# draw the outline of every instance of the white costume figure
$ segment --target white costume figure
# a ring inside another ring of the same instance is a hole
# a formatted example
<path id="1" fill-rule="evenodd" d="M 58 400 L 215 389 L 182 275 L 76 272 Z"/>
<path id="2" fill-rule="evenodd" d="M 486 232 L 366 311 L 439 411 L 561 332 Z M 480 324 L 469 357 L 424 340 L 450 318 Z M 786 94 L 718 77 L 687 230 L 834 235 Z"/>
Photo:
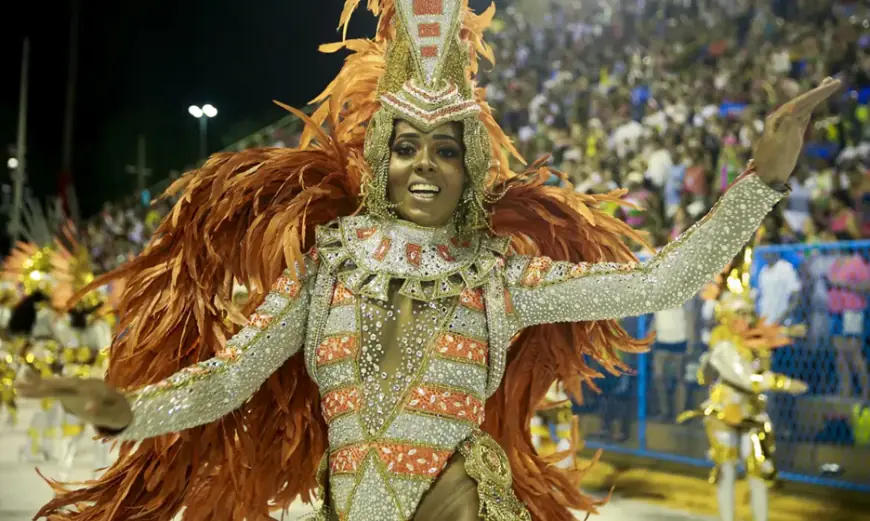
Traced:
<path id="1" fill-rule="evenodd" d="M 92 318 L 84 330 L 72 329 L 72 343 L 62 349 L 63 376 L 82 378 L 103 378 L 107 365 L 107 356 L 108 348 L 113 334 L 107 320 L 100 318 Z M 86 440 L 86 431 L 90 428 L 74 415 L 64 413 L 62 430 L 63 434 L 63 444 L 59 460 L 64 468 L 72 467 L 79 449 L 85 441 L 92 443 L 94 451 L 94 468 L 104 468 L 108 462 L 108 445 L 92 439 Z"/>
<path id="2" fill-rule="evenodd" d="M 568 453 L 568 455 L 556 462 L 557 466 L 564 468 L 571 468 L 575 462 L 573 418 L 570 399 L 566 393 L 562 382 L 556 381 L 550 388 L 546 396 L 545 401 L 540 408 L 537 415 L 531 421 L 532 440 L 535 447 L 540 451 L 545 441 L 551 441 L 555 446 L 556 454 Z M 552 439 L 550 426 L 555 424 L 556 437 Z"/>
<path id="3" fill-rule="evenodd" d="M 59 315 L 44 299 L 44 294 L 37 292 L 23 299 L 13 314 L 12 322 L 16 322 L 16 316 L 33 314 L 33 320 L 25 330 L 11 332 L 20 347 L 19 351 L 23 365 L 29 366 L 33 370 L 45 377 L 60 373 L 61 368 L 58 357 L 61 344 L 68 340 L 68 336 L 64 329 L 57 326 Z M 50 460 L 56 452 L 56 443 L 61 423 L 62 409 L 57 401 L 43 398 L 40 402 L 40 408 L 33 416 L 27 432 L 28 436 L 27 441 L 20 451 L 20 458 L 28 460 Z"/>

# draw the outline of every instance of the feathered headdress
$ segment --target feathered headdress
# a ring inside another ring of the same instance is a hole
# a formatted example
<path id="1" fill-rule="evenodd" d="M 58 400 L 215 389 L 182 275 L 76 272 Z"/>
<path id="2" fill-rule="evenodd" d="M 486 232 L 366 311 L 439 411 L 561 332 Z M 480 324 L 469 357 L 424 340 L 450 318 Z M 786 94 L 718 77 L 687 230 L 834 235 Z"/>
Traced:
<path id="1" fill-rule="evenodd" d="M 713 329 L 710 342 L 711 346 L 722 339 L 735 338 L 738 345 L 761 352 L 791 344 L 787 329 L 776 324 L 770 324 L 756 314 L 755 291 L 751 286 L 750 281 L 754 250 L 764 232 L 763 228 L 758 230 L 753 238 L 740 252 L 731 263 L 717 278 L 715 290 L 708 289 L 702 298 L 716 301 L 715 316 L 719 326 Z M 755 317 L 755 320 L 740 320 L 741 315 Z"/>
<path id="2" fill-rule="evenodd" d="M 49 247 L 41 247 L 35 244 L 27 242 L 20 242 L 15 245 L 10 253 L 4 261 L 2 269 L 2 277 L 8 282 L 20 285 L 25 295 L 29 295 L 39 291 L 49 294 L 54 285 L 51 275 L 51 259 L 53 252 Z"/>
<path id="3" fill-rule="evenodd" d="M 55 241 L 54 255 L 51 260 L 53 279 L 57 282 L 51 297 L 54 308 L 60 309 L 73 308 L 80 311 L 85 310 L 99 314 L 111 312 L 112 306 L 107 288 L 103 287 L 94 289 L 80 295 L 73 301 L 73 297 L 95 280 L 95 268 L 87 248 L 79 242 L 77 229 L 72 222 L 68 221 Z"/>
<path id="4" fill-rule="evenodd" d="M 754 249 L 765 232 L 761 227 L 748 244 L 744 246 L 727 267 L 702 292 L 702 296 L 705 300 L 716 301 L 716 308 L 715 315 L 718 322 L 727 321 L 737 313 L 755 314 L 755 292 L 751 286 L 751 272 Z"/>
<path id="5" fill-rule="evenodd" d="M 489 224 L 487 205 L 499 195 L 491 190 L 509 172 L 507 155 L 523 160 L 495 120 L 481 90 L 474 82 L 479 57 L 494 62 L 491 49 L 483 40 L 483 32 L 490 24 L 495 12 L 494 5 L 481 15 L 476 15 L 468 9 L 466 0 L 370 0 L 367 7 L 380 18 L 377 34 L 373 41 L 355 40 L 321 46 L 326 53 L 345 48 L 354 51 L 337 77 L 314 102 L 322 104 L 312 118 L 318 125 L 331 118 L 335 122 L 349 118 L 351 132 L 356 135 L 365 134 L 364 157 L 368 165 L 364 194 L 364 203 L 368 212 L 382 216 L 390 215 L 391 207 L 387 200 L 387 180 L 391 138 L 395 122 L 403 119 L 425 132 L 447 123 L 456 122 L 462 123 L 466 172 L 470 181 L 457 210 L 456 221 L 461 231 L 484 227 Z M 360 0 L 347 0 L 339 25 L 345 31 L 352 15 Z M 303 146 L 314 136 L 310 128 L 303 136 Z"/>
<path id="6" fill-rule="evenodd" d="M 52 292 L 55 282 L 52 275 L 53 237 L 57 216 L 56 212 L 45 213 L 40 203 L 31 197 L 26 197 L 22 211 L 23 220 L 22 233 L 26 240 L 17 242 L 10 253 L 4 261 L 2 268 L 2 278 L 9 282 L 19 284 L 27 296 L 38 291 L 48 294 Z"/>
<path id="7" fill-rule="evenodd" d="M 493 234 L 512 237 L 513 252 L 575 262 L 634 262 L 625 239 L 645 243 L 631 228 L 597 208 L 603 202 L 621 204 L 622 191 L 595 197 L 544 185 L 550 174 L 541 160 L 519 175 L 509 170 L 508 154 L 520 158 L 472 81 L 478 57 L 493 58 L 482 37 L 494 14 L 494 7 L 477 16 L 468 9 L 466 0 L 368 0 L 368 9 L 380 18 L 374 40 L 351 40 L 322 47 L 325 52 L 352 51 L 339 74 L 315 101 L 319 105 L 311 117 L 287 107 L 307 124 L 299 149 L 259 149 L 214 155 L 200 170 L 187 174 L 167 190 L 179 200 L 142 254 L 114 272 L 96 280 L 89 288 L 120 278 L 127 284 L 119 310 L 121 334 L 112 345 L 107 381 L 120 388 L 133 389 L 162 380 L 184 367 L 213 357 L 238 328 L 225 319 L 232 306 L 234 280 L 251 289 L 245 312 L 254 311 L 286 266 L 296 265 L 314 244 L 314 227 L 360 211 L 388 213 L 383 175 L 393 120 L 400 118 L 425 128 L 438 122 L 459 121 L 463 126 L 471 191 L 463 198 L 460 225 L 467 229 L 488 225 Z M 290 359 L 239 411 L 212 423 L 174 435 L 122 445 L 119 461 L 97 480 L 73 488 L 54 483 L 59 496 L 39 512 L 51 521 L 166 521 L 185 508 L 185 520 L 267 520 L 270 512 L 313 497 L 319 460 L 329 444 L 317 388 L 306 373 L 301 352 Z M 515 489 L 536 520 L 573 521 L 572 509 L 594 511 L 596 503 L 580 492 L 581 471 L 559 469 L 537 454 L 531 442 L 530 421 L 553 381 L 560 379 L 570 393 L 579 394 L 581 383 L 624 368 L 614 351 L 640 351 L 648 341 L 633 339 L 612 320 L 580 323 L 539 325 L 526 330 L 514 340 L 501 388 L 487 401 L 485 429 L 500 443 L 511 461 Z M 347 0 L 340 27 L 345 28 L 360 0 Z M 587 360 L 594 360 L 600 368 L 588 367 Z"/>

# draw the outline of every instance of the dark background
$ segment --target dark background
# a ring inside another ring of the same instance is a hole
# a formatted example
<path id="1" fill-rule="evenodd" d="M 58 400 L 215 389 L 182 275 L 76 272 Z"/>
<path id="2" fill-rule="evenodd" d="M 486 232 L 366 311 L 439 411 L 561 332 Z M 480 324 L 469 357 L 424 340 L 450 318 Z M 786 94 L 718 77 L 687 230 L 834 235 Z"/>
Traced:
<path id="1" fill-rule="evenodd" d="M 153 171 L 150 184 L 198 160 L 198 122 L 186 112 L 189 105 L 212 103 L 220 114 L 209 122 L 209 151 L 215 151 L 279 119 L 286 113 L 271 103 L 274 98 L 300 108 L 318 94 L 339 69 L 343 55 L 320 55 L 317 45 L 338 40 L 337 24 L 343 1 L 269 0 L 251 3 L 225 0 L 154 0 L 146 2 L 103 2 L 79 0 L 79 57 L 72 172 L 83 216 L 97 212 L 104 201 L 132 195 L 137 180 L 125 172 L 125 165 L 136 163 L 137 136 L 143 132 L 148 144 L 147 164 Z M 51 0 L 47 2 L 4 2 L 0 32 L 0 180 L 8 184 L 7 148 L 16 142 L 22 40 L 29 34 L 31 46 L 28 128 L 28 183 L 38 197 L 56 194 L 60 175 L 72 0 Z M 355 16 L 349 36 L 372 35 L 375 20 L 363 11 L 365 1 Z"/>

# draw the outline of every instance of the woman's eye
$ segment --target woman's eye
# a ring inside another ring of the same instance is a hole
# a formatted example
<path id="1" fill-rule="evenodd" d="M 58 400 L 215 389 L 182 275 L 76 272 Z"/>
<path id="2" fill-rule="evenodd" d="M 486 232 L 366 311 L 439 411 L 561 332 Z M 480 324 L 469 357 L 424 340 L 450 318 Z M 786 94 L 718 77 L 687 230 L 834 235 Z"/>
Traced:
<path id="1" fill-rule="evenodd" d="M 406 157 L 414 154 L 415 150 L 413 146 L 409 144 L 405 143 L 403 144 L 399 144 L 394 147 L 394 151 L 397 155 Z"/>
<path id="2" fill-rule="evenodd" d="M 457 148 L 453 147 L 443 147 L 438 150 L 438 154 L 442 157 L 449 159 L 457 158 L 460 154 L 460 152 Z"/>

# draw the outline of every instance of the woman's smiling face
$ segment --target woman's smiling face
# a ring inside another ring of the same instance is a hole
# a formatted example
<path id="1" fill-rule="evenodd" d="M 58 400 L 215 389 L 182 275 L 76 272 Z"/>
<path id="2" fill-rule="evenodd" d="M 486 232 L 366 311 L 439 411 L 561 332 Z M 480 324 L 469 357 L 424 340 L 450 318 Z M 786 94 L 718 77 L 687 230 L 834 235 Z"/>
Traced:
<path id="1" fill-rule="evenodd" d="M 462 141 L 462 125 L 458 123 L 446 123 L 428 132 L 424 132 L 405 121 L 400 120 L 395 124 L 389 165 L 388 200 L 396 206 L 396 212 L 400 218 L 425 227 L 436 227 L 446 224 L 453 216 L 462 197 L 466 177 L 464 157 L 465 153 Z"/>

